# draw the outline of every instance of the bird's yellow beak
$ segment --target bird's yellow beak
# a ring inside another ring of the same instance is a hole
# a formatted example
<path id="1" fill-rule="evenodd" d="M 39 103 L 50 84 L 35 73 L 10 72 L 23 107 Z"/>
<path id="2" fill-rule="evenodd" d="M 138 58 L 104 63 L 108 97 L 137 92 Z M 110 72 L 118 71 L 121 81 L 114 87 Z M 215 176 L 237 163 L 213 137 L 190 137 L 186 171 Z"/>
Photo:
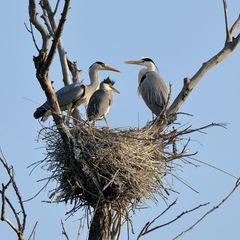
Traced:
<path id="1" fill-rule="evenodd" d="M 128 60 L 130 61 L 126 61 L 123 63 L 130 64 L 135 64 L 139 65 L 140 63 L 140 65 L 144 62 L 141 60 Z"/>
<path id="2" fill-rule="evenodd" d="M 104 68 L 104 70 L 107 70 L 116 72 L 120 72 L 120 71 L 112 67 L 105 65 Z"/>
<path id="3" fill-rule="evenodd" d="M 111 85 L 111 89 L 115 92 L 119 94 L 121 93 L 117 90 L 117 89 L 112 86 Z"/>

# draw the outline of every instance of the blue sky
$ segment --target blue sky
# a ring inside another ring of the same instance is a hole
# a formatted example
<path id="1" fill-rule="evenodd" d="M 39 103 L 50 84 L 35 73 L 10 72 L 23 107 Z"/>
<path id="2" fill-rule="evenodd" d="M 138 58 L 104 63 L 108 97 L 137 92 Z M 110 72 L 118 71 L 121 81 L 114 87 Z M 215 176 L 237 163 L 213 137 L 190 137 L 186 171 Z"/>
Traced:
<path id="1" fill-rule="evenodd" d="M 76 60 L 83 71 L 82 78 L 88 83 L 88 67 L 95 61 L 102 61 L 121 70 L 121 74 L 111 73 L 111 77 L 116 80 L 116 86 L 122 94 L 114 96 L 114 104 L 108 118 L 109 126 L 117 127 L 143 126 L 151 117 L 151 113 L 137 95 L 137 75 L 140 67 L 123 64 L 125 60 L 137 59 L 143 56 L 151 57 L 156 63 L 163 78 L 172 84 L 172 100 L 180 90 L 184 77 L 191 77 L 202 64 L 221 49 L 225 40 L 225 31 L 222 1 L 214 0 L 151 1 L 135 0 L 130 1 L 91 0 L 87 1 L 72 1 L 71 7 L 63 34 L 65 48 L 71 60 Z M 30 170 L 26 166 L 43 158 L 45 153 L 42 142 L 36 141 L 41 125 L 31 116 L 36 107 L 46 99 L 36 79 L 32 57 L 36 52 L 30 34 L 25 30 L 24 22 L 28 22 L 28 1 L 3 1 L 0 22 L 2 34 L 0 48 L 1 52 L 2 80 L 0 100 L 2 115 L 0 122 L 0 145 L 9 163 L 14 166 L 19 187 L 25 199 L 30 197 L 40 189 L 43 184 L 35 182 L 48 174 L 39 168 L 29 177 Z M 196 158 L 231 173 L 236 176 L 240 176 L 240 167 L 238 150 L 239 144 L 239 128 L 240 110 L 237 106 L 239 100 L 240 80 L 240 48 L 238 47 L 233 54 L 206 74 L 180 110 L 194 115 L 193 117 L 183 116 L 178 120 L 183 124 L 187 123 L 197 127 L 213 122 L 221 122 L 228 123 L 227 130 L 220 128 L 207 129 L 207 134 L 192 134 L 191 150 L 199 152 Z M 195 193 L 175 179 L 173 180 L 174 188 L 181 194 L 171 195 L 169 202 L 177 197 L 179 203 L 167 217 L 175 216 L 185 210 L 210 200 L 212 206 L 219 202 L 230 190 L 234 185 L 234 179 L 205 165 L 195 168 L 186 164 L 177 174 L 193 186 L 200 194 Z M 240 211 L 239 202 L 240 192 L 236 192 L 222 208 L 216 211 L 192 231 L 185 235 L 182 239 L 236 239 L 239 234 L 239 223 Z M 38 220 L 37 239 L 65 239 L 61 236 L 60 219 L 65 219 L 64 212 L 71 207 L 62 204 L 56 205 L 43 203 L 47 198 L 47 189 L 31 202 L 25 203 L 28 214 L 28 232 Z M 168 228 L 148 235 L 143 239 L 172 239 L 175 235 L 188 226 L 205 211 L 199 211 L 190 215 Z M 158 205 L 148 203 L 149 209 L 139 212 L 133 217 L 135 232 L 139 232 L 144 223 L 154 217 L 166 207 L 160 199 Z M 51 70 L 51 78 L 58 90 L 63 84 L 57 56 Z M 240 11 L 239 0 L 228 0 L 230 24 L 236 19 Z M 79 214 L 66 221 L 66 227 L 74 240 L 78 225 Z M 16 239 L 4 224 L 0 223 L 1 235 L 10 240 Z M 101 72 L 101 79 L 110 74 Z M 127 239 L 123 232 L 122 239 Z M 164 223 L 168 218 L 162 218 Z M 52 124 L 52 120 L 45 124 Z"/>

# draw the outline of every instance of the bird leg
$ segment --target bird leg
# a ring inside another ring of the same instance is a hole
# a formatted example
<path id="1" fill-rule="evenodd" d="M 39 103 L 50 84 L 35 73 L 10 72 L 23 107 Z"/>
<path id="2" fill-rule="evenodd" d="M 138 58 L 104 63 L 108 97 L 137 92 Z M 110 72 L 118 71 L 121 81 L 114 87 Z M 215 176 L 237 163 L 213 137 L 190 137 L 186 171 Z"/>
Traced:
<path id="1" fill-rule="evenodd" d="M 73 109 L 72 104 L 70 104 L 67 108 L 67 114 L 66 123 L 68 123 L 71 117 L 73 110 L 74 112 L 74 107 Z"/>
<path id="2" fill-rule="evenodd" d="M 95 127 L 96 126 L 96 122 L 97 121 L 93 120 L 92 125 L 92 127 Z"/>
<path id="3" fill-rule="evenodd" d="M 105 115 L 103 118 L 108 128 L 109 128 Z"/>

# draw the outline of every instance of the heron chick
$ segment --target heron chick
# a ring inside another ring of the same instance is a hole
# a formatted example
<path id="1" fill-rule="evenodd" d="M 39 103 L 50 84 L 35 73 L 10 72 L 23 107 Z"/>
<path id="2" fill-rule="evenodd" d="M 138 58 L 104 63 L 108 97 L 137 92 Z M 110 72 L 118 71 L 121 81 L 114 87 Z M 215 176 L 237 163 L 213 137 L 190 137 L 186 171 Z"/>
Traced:
<path id="1" fill-rule="evenodd" d="M 138 92 L 142 97 L 145 103 L 152 112 L 154 114 L 157 116 L 162 113 L 164 107 L 167 103 L 168 97 L 170 93 L 170 91 L 164 80 L 163 80 L 159 74 L 158 70 L 153 60 L 149 58 L 143 58 L 139 60 L 137 60 L 125 61 L 126 64 L 135 64 L 140 65 L 145 67 L 139 71 L 138 78 Z"/>
<path id="2" fill-rule="evenodd" d="M 112 105 L 113 101 L 112 91 L 113 92 L 120 93 L 117 89 L 113 87 L 113 86 L 115 82 L 113 81 L 108 77 L 108 78 L 101 82 L 100 87 L 91 97 L 87 108 L 87 116 L 89 120 L 89 121 L 93 121 L 93 125 L 95 125 L 95 122 L 98 120 L 104 119 L 108 126 L 107 122 L 106 117 Z"/>
<path id="3" fill-rule="evenodd" d="M 89 67 L 89 73 L 90 83 L 89 85 L 85 85 L 79 82 L 75 82 L 69 85 L 65 86 L 56 92 L 57 98 L 61 111 L 69 110 L 68 111 L 68 116 L 72 116 L 71 115 L 75 108 L 76 108 L 82 104 L 83 104 L 87 105 L 91 96 L 99 87 L 99 76 L 98 71 L 103 70 L 107 70 L 116 72 L 120 72 L 120 71 L 112 67 L 108 66 L 102 62 L 97 61 Z M 41 118 L 41 121 L 46 121 L 48 118 L 52 113 L 48 101 L 46 101 L 46 102 L 36 109 L 36 110 L 33 115 L 35 119 Z"/>

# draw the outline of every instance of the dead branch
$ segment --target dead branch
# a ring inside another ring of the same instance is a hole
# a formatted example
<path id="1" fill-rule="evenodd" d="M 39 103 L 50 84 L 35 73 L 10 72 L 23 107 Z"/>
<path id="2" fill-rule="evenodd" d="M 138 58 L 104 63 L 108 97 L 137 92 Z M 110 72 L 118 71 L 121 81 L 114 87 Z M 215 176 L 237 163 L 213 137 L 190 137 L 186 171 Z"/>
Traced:
<path id="1" fill-rule="evenodd" d="M 32 38 L 33 41 L 36 48 L 39 53 L 40 51 L 40 49 L 37 44 L 34 34 L 32 24 L 30 21 L 30 30 L 28 27 L 26 23 L 24 23 L 25 27 L 30 34 L 31 34 Z"/>
<path id="2" fill-rule="evenodd" d="M 66 55 L 61 37 L 59 37 L 58 42 L 58 50 L 61 66 L 63 77 L 63 81 L 65 85 L 67 85 L 71 83 L 71 79 L 69 73 L 69 72 Z M 41 0 L 41 7 L 46 11 L 47 19 L 49 20 L 50 24 L 49 28 L 51 28 L 51 32 L 54 33 L 58 29 L 54 16 L 56 13 L 59 4 L 59 0 L 57 3 L 54 11 L 52 11 L 51 4 L 50 6 L 49 0 Z"/>
<path id="3" fill-rule="evenodd" d="M 235 37 L 234 38 L 234 34 L 236 31 L 240 26 L 240 21 L 239 16 L 232 26 L 230 30 L 229 31 L 228 22 L 227 9 L 227 5 L 225 0 L 223 0 L 225 21 L 226 33 L 226 41 L 223 48 L 214 56 L 204 63 L 201 67 L 195 74 L 192 78 L 185 78 L 182 90 L 180 92 L 171 105 L 167 111 L 167 116 L 175 115 L 179 109 L 185 101 L 193 89 L 198 83 L 204 75 L 205 74 L 209 71 L 209 69 L 213 67 L 222 61 L 231 54 L 238 44 L 239 44 L 240 40 L 240 34 L 239 34 Z"/>
<path id="4" fill-rule="evenodd" d="M 61 220 L 62 234 L 66 239 L 66 240 L 70 240 L 70 239 L 66 231 L 63 221 Z"/>
<path id="5" fill-rule="evenodd" d="M 38 57 L 34 57 L 34 59 L 36 70 L 36 76 L 41 86 L 44 91 L 47 98 L 50 106 L 52 110 L 52 114 L 55 122 L 62 137 L 67 146 L 71 138 L 71 136 L 61 116 L 61 113 L 57 98 L 51 82 L 48 76 L 48 72 L 54 56 L 63 28 L 69 8 L 70 0 L 65 0 L 64 8 L 57 28 L 54 33 L 53 40 L 49 53 L 47 52 L 47 48 L 49 43 L 49 39 L 47 35 L 47 31 L 43 27 L 36 18 L 37 14 L 36 4 L 34 0 L 29 0 L 29 10 L 30 20 L 37 30 L 41 33 L 43 42 L 43 47 Z"/>
<path id="6" fill-rule="evenodd" d="M 26 225 L 26 221 L 27 217 L 25 209 L 23 203 L 22 198 L 14 178 L 14 174 L 13 167 L 8 165 L 7 162 L 2 153 L 1 152 L 0 161 L 7 173 L 9 178 L 9 180 L 6 185 L 2 183 L 2 188 L 0 191 L 1 199 L 2 203 L 1 206 L 1 215 L 0 217 L 1 221 L 5 222 L 16 234 L 19 240 L 23 240 L 24 238 L 24 233 Z M 17 211 L 17 209 L 13 204 L 11 200 L 6 196 L 6 192 L 7 190 L 10 186 L 13 188 L 16 199 L 17 198 L 20 210 L 21 211 Z M 6 216 L 7 206 L 10 209 L 13 215 L 16 222 L 16 224 Z"/>
<path id="7" fill-rule="evenodd" d="M 53 12 L 53 15 L 54 17 L 57 12 L 58 7 L 60 2 L 60 0 L 58 0 L 56 4 L 55 8 Z"/>
<path id="8" fill-rule="evenodd" d="M 32 231 L 28 239 L 29 240 L 34 240 L 35 239 L 36 229 L 38 222 L 39 221 L 37 221 L 34 226 Z"/>
<path id="9" fill-rule="evenodd" d="M 235 184 L 234 188 L 232 189 L 230 193 L 228 193 L 226 197 L 221 200 L 222 201 L 217 204 L 217 205 L 213 207 L 208 211 L 199 219 L 193 224 L 190 227 L 183 231 L 171 240 L 175 240 L 179 238 L 183 235 L 185 234 L 191 230 L 195 227 L 210 214 L 220 207 L 221 205 L 225 203 L 238 188 L 240 185 L 240 177 Z"/>
<path id="10" fill-rule="evenodd" d="M 37 14 L 37 9 L 35 0 L 29 0 L 29 14 L 30 20 L 29 18 L 30 24 L 31 22 L 40 33 L 42 37 L 42 45 L 41 49 L 42 53 L 46 53 L 48 48 L 49 42 L 49 37 L 47 33 L 47 32 L 39 21 L 37 17 L 38 13 Z"/>
<path id="11" fill-rule="evenodd" d="M 148 232 L 148 228 L 159 218 L 163 215 L 171 208 L 176 204 L 177 200 L 177 199 L 173 202 L 161 213 L 150 222 L 147 222 L 140 232 L 137 238 L 137 240 L 141 238 L 140 237 L 144 235 L 147 230 Z"/>
<path id="12" fill-rule="evenodd" d="M 77 66 L 77 62 L 75 60 L 74 62 L 70 61 L 67 57 L 67 63 L 70 71 L 72 75 L 72 81 L 75 82 L 80 82 L 80 74 L 82 70 L 79 70 Z"/>
<path id="13" fill-rule="evenodd" d="M 169 205 L 166 209 L 150 222 L 147 223 L 143 228 L 138 236 L 137 240 L 141 237 L 147 234 L 160 228 L 162 228 L 169 225 L 183 217 L 185 215 L 194 211 L 195 211 L 200 208 L 203 207 L 207 206 L 209 203 L 209 202 L 207 203 L 198 205 L 198 206 L 191 209 L 187 210 L 183 212 L 173 219 L 163 224 L 157 226 L 150 229 L 149 228 L 152 224 L 164 214 L 174 205 L 175 205 L 177 200 L 174 201 L 174 202 Z"/>

